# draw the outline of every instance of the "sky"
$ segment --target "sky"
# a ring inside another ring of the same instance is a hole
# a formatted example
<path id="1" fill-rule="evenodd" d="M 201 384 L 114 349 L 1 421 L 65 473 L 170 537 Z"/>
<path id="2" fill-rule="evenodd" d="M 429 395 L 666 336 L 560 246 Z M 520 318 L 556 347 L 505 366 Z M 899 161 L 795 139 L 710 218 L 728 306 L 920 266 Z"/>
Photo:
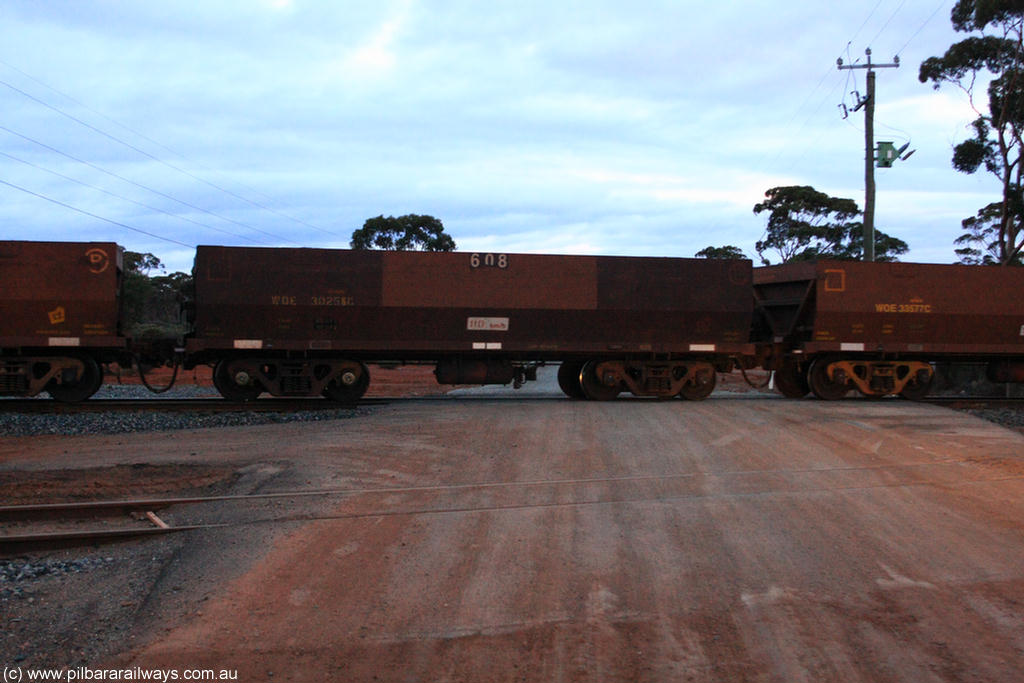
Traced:
<path id="1" fill-rule="evenodd" d="M 911 246 L 903 261 L 952 263 L 962 220 L 1000 197 L 995 177 L 957 173 L 951 166 L 952 146 L 968 137 L 975 113 L 963 91 L 918 82 L 918 65 L 966 36 L 951 30 L 952 0 L 870 0 L 862 4 L 829 0 L 616 1 L 502 0 L 225 0 L 140 2 L 133 0 L 5 0 L 0 7 L 0 240 L 116 241 L 130 250 L 156 254 L 170 270 L 190 270 L 196 244 L 347 248 L 352 232 L 376 215 L 428 214 L 439 218 L 462 251 L 691 257 L 706 246 L 736 245 L 756 261 L 755 242 L 764 236 L 766 216 L 752 213 L 768 188 L 802 184 L 864 205 L 864 114 L 851 111 L 865 88 L 865 70 L 838 70 L 837 57 L 851 64 L 899 60 L 899 68 L 877 68 L 875 137 L 917 150 L 911 158 L 876 172 L 876 226 Z"/>

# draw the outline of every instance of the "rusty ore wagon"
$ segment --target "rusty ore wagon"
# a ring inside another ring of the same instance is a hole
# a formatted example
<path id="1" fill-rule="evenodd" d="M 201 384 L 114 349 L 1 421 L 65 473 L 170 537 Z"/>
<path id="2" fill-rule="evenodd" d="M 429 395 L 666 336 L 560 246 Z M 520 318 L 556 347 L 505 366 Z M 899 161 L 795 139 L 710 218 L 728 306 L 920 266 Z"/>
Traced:
<path id="1" fill-rule="evenodd" d="M 94 394 L 102 382 L 101 364 L 117 360 L 125 353 L 126 340 L 121 333 L 121 291 L 123 260 L 121 247 L 112 243 L 71 243 L 16 241 L 2 241 L 0 245 L 0 357 L 0 395 L 32 396 L 45 391 L 58 400 L 71 402 L 85 399 Z"/>
<path id="2" fill-rule="evenodd" d="M 749 334 L 751 314 L 751 262 L 696 259 L 511 254 L 399 252 L 199 246 L 195 258 L 194 332 L 187 341 L 188 364 L 215 362 L 214 383 L 225 397 L 247 401 L 265 391 L 278 396 L 322 394 L 342 401 L 361 397 L 369 382 L 367 362 L 415 361 L 436 363 L 435 377 L 443 384 L 520 383 L 535 376 L 537 362 L 561 362 L 559 381 L 566 394 L 604 400 L 626 390 L 638 395 L 703 398 L 715 387 L 715 370 L 730 370 L 737 355 L 752 353 Z"/>
<path id="3" fill-rule="evenodd" d="M 927 393 L 934 374 L 933 363 L 940 361 L 986 362 L 991 379 L 1002 382 L 1024 381 L 1024 269 L 912 263 L 869 263 L 853 261 L 817 261 L 754 269 L 753 282 L 757 313 L 754 337 L 770 347 L 771 364 L 776 368 L 776 387 L 787 396 L 802 396 L 811 391 L 822 399 L 840 398 L 853 388 L 868 396 L 897 394 L 916 399 Z"/>

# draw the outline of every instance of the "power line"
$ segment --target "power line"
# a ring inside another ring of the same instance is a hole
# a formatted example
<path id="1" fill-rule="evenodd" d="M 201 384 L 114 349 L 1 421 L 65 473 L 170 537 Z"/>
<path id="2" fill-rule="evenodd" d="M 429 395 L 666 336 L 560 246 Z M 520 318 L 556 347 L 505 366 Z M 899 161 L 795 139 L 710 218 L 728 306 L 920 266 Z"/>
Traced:
<path id="1" fill-rule="evenodd" d="M 848 42 L 848 45 L 852 43 L 857 37 L 867 24 L 874 15 L 877 10 L 884 0 L 878 0 L 873 9 L 869 13 L 861 25 L 850 39 Z"/>
<path id="2" fill-rule="evenodd" d="M 126 197 L 47 168 L 5 152 L 0 151 L 0 155 L 82 186 L 107 195 L 165 215 L 169 217 L 184 221 L 201 227 L 259 244 L 256 240 L 249 237 L 211 226 L 164 210 Z"/>
<path id="3" fill-rule="evenodd" d="M 219 219 L 268 236 L 272 238 L 301 246 L 297 243 L 282 236 L 262 230 L 236 220 L 222 216 L 213 212 L 124 177 L 85 160 L 72 155 L 1 125 L 0 129 L 76 162 L 83 164 L 100 172 L 132 185 L 148 191 L 189 208 L 215 217 Z"/>
<path id="4" fill-rule="evenodd" d="M 861 58 L 850 55 L 850 47 L 878 12 L 884 0 L 878 0 L 873 6 L 846 45 L 846 51 L 849 63 L 859 63 Z M 808 105 L 832 72 L 830 66 L 797 109 L 786 125 L 786 129 L 795 123 L 802 112 L 808 109 Z M 897 54 L 905 49 L 925 28 L 944 6 L 948 5 L 948 0 L 942 0 L 920 27 L 909 38 Z M 795 131 L 795 135 L 806 128 L 821 109 L 825 101 L 831 97 L 839 86 L 838 82 Z M 902 0 L 871 41 L 877 41 L 889 27 L 898 13 L 902 10 L 907 0 Z M 844 91 L 848 90 L 852 79 L 854 90 L 859 90 L 860 85 L 854 70 L 848 70 L 844 86 Z M 816 146 L 813 141 L 803 145 L 804 151 L 796 161 L 785 168 L 790 169 L 805 158 L 810 150 Z M 863 134 L 862 129 L 847 118 L 846 123 Z M 772 163 L 778 160 L 785 150 L 778 152 L 772 159 Z M 766 166 L 767 155 L 759 167 Z M 845 101 L 850 93 L 845 91 L 843 97 Z M 819 133 L 817 139 L 824 134 Z"/>
<path id="5" fill-rule="evenodd" d="M 112 118 L 70 95 L 46 83 L 30 74 L 7 62 L 0 60 L 0 64 L 18 73 L 42 87 L 62 97 L 76 105 L 155 146 L 205 170 L 216 173 L 217 171 L 172 149 L 156 140 L 129 126 Z M 238 185 L 267 199 L 274 199 L 256 189 L 236 181 Z"/>
<path id="6" fill-rule="evenodd" d="M 831 65 L 825 71 L 815 86 L 794 113 L 786 125 L 787 128 L 791 126 L 813 97 L 820 90 L 822 85 L 833 71 Z M 804 129 L 832 96 L 838 86 L 838 82 L 806 118 L 796 130 L 794 134 L 797 134 Z M 860 26 L 847 43 L 846 51 L 849 58 L 849 48 L 852 43 L 866 26 L 877 11 L 884 0 L 878 0 Z M 848 87 L 852 75 L 854 82 L 854 89 L 858 88 L 855 72 L 848 71 L 844 88 Z M 773 162 L 781 156 L 784 150 L 780 150 L 773 158 Z M 807 154 L 807 148 L 797 161 L 801 160 Z M 843 94 L 845 100 L 847 92 Z M 788 167 L 793 166 L 796 162 Z"/>
<path id="7" fill-rule="evenodd" d="M 900 55 L 923 30 L 947 3 L 947 0 L 941 0 L 939 4 L 931 14 L 919 27 L 915 32 L 900 49 L 896 54 Z"/>
<path id="8" fill-rule="evenodd" d="M 816 85 L 809 93 L 802 102 L 794 111 L 790 118 L 784 125 L 785 128 L 790 128 L 810 102 L 814 96 L 821 88 L 830 75 L 834 73 L 830 66 L 818 81 Z M 795 134 L 800 132 L 806 127 L 828 99 L 830 99 L 837 86 L 833 86 L 831 90 L 819 103 L 803 121 L 797 129 Z M 755 164 L 755 168 L 760 169 L 767 167 L 770 164 L 774 164 L 784 153 L 786 149 L 780 149 L 769 159 L 769 153 L 765 154 L 758 163 Z"/>
<path id="9" fill-rule="evenodd" d="M 874 44 L 877 39 L 881 36 L 892 21 L 900 11 L 906 2 L 906 0 L 901 0 L 900 4 L 897 7 L 889 18 L 878 32 L 874 37 L 869 43 L 869 46 Z"/>
<path id="10" fill-rule="evenodd" d="M 33 191 L 10 182 L 0 179 L 0 183 L 7 186 L 68 209 L 96 219 L 160 240 L 186 247 L 194 250 L 196 245 L 189 244 L 170 238 L 159 235 L 101 216 Z"/>
<path id="11" fill-rule="evenodd" d="M 256 207 L 323 233 L 338 237 L 343 236 L 281 212 L 245 197 L 162 159 L 83 120 L 1 79 L 0 84 L 90 130 L 130 149 L 141 155 L 234 198 Z M 93 112 L 93 110 L 74 99 L 4 62 L 0 62 L 38 83 L 80 105 Z M 98 113 L 94 112 L 146 140 L 168 151 L 175 152 L 143 135 Z"/>

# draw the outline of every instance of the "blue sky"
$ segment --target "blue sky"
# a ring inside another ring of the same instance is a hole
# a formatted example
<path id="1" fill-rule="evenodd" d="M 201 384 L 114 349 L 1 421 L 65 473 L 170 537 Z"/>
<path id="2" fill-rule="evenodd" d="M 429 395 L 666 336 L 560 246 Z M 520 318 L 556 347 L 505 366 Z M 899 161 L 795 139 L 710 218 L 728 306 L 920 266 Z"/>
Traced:
<path id="1" fill-rule="evenodd" d="M 863 204 L 863 115 L 840 115 L 865 88 L 864 71 L 838 71 L 836 57 L 856 63 L 871 46 L 875 63 L 901 59 L 901 68 L 877 70 L 876 139 L 911 143 L 915 156 L 877 174 L 876 226 L 909 242 L 913 261 L 951 262 L 961 222 L 1000 194 L 994 177 L 957 174 L 950 166 L 951 151 L 975 116 L 964 94 L 951 87 L 936 91 L 916 79 L 919 64 L 960 38 L 949 25 L 950 0 L 675 2 L 430 1 L 226 0 L 144 2 L 77 0 L 38 2 L 7 0 L 0 9 L 0 239 L 109 240 L 159 256 L 171 269 L 188 270 L 194 244 L 346 247 L 352 232 L 374 215 L 429 214 L 441 219 L 461 250 L 671 256 L 690 256 L 707 245 L 737 244 L 751 257 L 766 224 L 751 208 L 774 185 L 804 184 Z"/>

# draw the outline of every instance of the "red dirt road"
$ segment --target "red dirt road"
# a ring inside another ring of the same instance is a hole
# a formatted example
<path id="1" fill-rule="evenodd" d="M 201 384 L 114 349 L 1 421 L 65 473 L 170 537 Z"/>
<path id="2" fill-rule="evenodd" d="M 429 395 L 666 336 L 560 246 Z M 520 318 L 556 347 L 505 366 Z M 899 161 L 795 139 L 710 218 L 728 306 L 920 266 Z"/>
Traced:
<path id="1" fill-rule="evenodd" d="M 1024 660 L 1024 437 L 962 414 L 899 401 L 822 403 L 725 397 L 696 403 L 629 400 L 610 402 L 462 400 L 395 404 L 364 418 L 322 424 L 222 430 L 251 457 L 302 459 L 311 473 L 308 487 L 345 486 L 359 491 L 320 510 L 319 518 L 278 539 L 252 568 L 143 646 L 116 659 L 114 665 L 238 670 L 240 681 L 357 681 L 1020 681 Z M 159 460 L 161 440 L 149 438 Z M 231 531 L 244 541 L 246 526 Z"/>

